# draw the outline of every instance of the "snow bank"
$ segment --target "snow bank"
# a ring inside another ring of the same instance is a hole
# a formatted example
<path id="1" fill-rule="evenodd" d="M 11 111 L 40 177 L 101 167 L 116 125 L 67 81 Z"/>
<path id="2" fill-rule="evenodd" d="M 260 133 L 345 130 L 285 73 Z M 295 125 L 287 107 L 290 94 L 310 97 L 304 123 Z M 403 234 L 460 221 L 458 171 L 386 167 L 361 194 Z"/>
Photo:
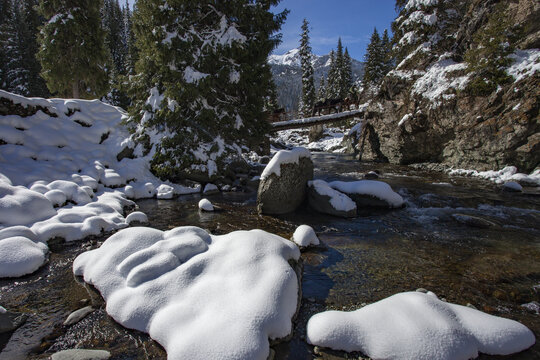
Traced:
<path id="1" fill-rule="evenodd" d="M 508 181 L 515 181 L 529 185 L 540 186 L 540 169 L 538 169 L 529 175 L 517 172 L 517 168 L 513 166 L 509 166 L 497 171 L 495 170 L 483 171 L 459 169 L 451 169 L 448 173 L 452 176 L 467 176 L 478 177 L 490 180 L 498 184 L 501 184 Z"/>
<path id="2" fill-rule="evenodd" d="M 279 177 L 281 173 L 281 165 L 284 164 L 293 163 L 298 164 L 301 158 L 307 158 L 311 159 L 311 155 L 310 151 L 302 147 L 298 147 L 291 150 L 281 150 L 276 153 L 270 161 L 263 171 L 261 175 L 261 179 L 264 179 L 268 177 L 272 174 L 275 174 Z"/>
<path id="3" fill-rule="evenodd" d="M 165 232 L 149 228 L 138 227 L 123 230 L 110 237 L 100 248 L 81 254 L 73 263 L 74 274 L 84 276 L 85 281 L 95 286 L 106 299 L 106 312 L 123 326 L 146 332 L 166 349 L 169 359 L 212 359 L 219 358 L 242 359 L 267 359 L 269 352 L 269 340 L 287 336 L 292 330 L 291 318 L 295 314 L 298 298 L 298 278 L 287 261 L 300 258 L 299 248 L 291 242 L 278 236 L 259 230 L 233 232 L 226 235 L 214 236 L 197 227 L 181 227 Z"/>
<path id="4" fill-rule="evenodd" d="M 333 189 L 349 194 L 369 195 L 385 201 L 389 204 L 390 207 L 396 208 L 400 207 L 404 204 L 404 200 L 399 194 L 395 193 L 389 185 L 381 181 L 369 180 L 362 180 L 351 182 L 335 181 L 328 184 Z"/>
<path id="5" fill-rule="evenodd" d="M 56 213 L 51 202 L 46 197 L 41 194 L 23 187 L 12 186 L 5 182 L 0 181 L 0 226 L 23 225 L 42 220 L 55 215 Z"/>
<path id="6" fill-rule="evenodd" d="M 42 243 L 36 242 L 22 236 L 15 236 L 0 240 L 0 270 L 0 278 L 5 277 L 16 277 L 28 274 L 35 271 L 46 262 L 46 255 L 48 251 L 48 247 Z"/>
<path id="7" fill-rule="evenodd" d="M 468 307 L 442 302 L 432 293 L 409 292 L 400 293 L 352 312 L 328 311 L 314 315 L 307 323 L 307 341 L 311 344 L 350 352 L 359 351 L 375 359 L 405 359 L 464 360 L 477 357 L 479 352 L 492 355 L 505 355 L 515 353 L 526 349 L 535 343 L 535 337 L 527 327 L 515 321 L 493 316 Z"/>
<path id="8" fill-rule="evenodd" d="M 313 187 L 316 192 L 321 195 L 330 196 L 330 203 L 334 209 L 347 212 L 349 211 L 356 210 L 357 206 L 355 202 L 346 195 L 336 190 L 329 186 L 329 184 L 322 180 L 314 180 L 308 182 L 308 185 Z"/>
<path id="9" fill-rule="evenodd" d="M 170 198 L 174 195 L 200 192 L 200 186 L 193 188 L 172 184 L 165 184 L 150 173 L 149 166 L 151 156 L 118 160 L 117 155 L 132 144 L 129 132 L 121 125 L 127 115 L 120 109 L 98 101 L 28 98 L 0 90 L 0 97 L 28 109 L 29 116 L 22 117 L 17 115 L 0 116 L 0 214 L 0 230 L 9 232 L 12 239 L 2 245 L 4 250 L 18 241 L 24 250 L 0 257 L 0 268 L 5 269 L 16 263 L 15 268 L 25 269 L 17 272 L 21 274 L 36 268 L 36 264 L 44 262 L 43 246 L 50 238 L 61 237 L 68 241 L 127 227 L 128 223 L 123 214 L 123 207 L 135 205 L 125 197 L 133 199 L 149 197 Z M 159 106 L 163 99 L 157 91 L 147 100 L 153 108 Z"/>
<path id="10" fill-rule="evenodd" d="M 298 246 L 303 247 L 307 247 L 311 245 L 319 245 L 320 242 L 313 228 L 307 225 L 300 225 L 295 231 L 293 235 L 292 239 Z"/>

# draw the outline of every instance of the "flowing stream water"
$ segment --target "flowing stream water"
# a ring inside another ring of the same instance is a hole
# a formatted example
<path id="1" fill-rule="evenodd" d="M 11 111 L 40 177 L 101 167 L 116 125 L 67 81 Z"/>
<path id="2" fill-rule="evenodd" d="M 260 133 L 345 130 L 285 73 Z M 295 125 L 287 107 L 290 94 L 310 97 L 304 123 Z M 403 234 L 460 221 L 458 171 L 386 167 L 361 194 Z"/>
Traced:
<path id="1" fill-rule="evenodd" d="M 361 355 L 315 349 L 305 342 L 305 325 L 312 314 L 329 309 L 354 310 L 399 292 L 424 288 L 451 302 L 464 305 L 470 304 L 488 313 L 517 320 L 529 327 L 538 338 L 540 334 L 540 314 L 521 305 L 540 300 L 540 189 L 528 188 L 522 193 L 503 193 L 495 183 L 473 178 L 450 177 L 446 174 L 384 164 L 362 164 L 346 155 L 314 154 L 315 177 L 327 180 L 356 180 L 369 170 L 379 170 L 382 180 L 390 184 L 406 201 L 406 208 L 393 210 L 363 209 L 357 218 L 342 219 L 316 213 L 306 206 L 293 213 L 279 216 L 258 216 L 255 208 L 256 192 L 235 192 L 212 195 L 207 197 L 224 211 L 201 214 L 196 207 L 201 195 L 183 196 L 174 200 L 141 200 L 136 203 L 149 217 L 149 226 L 164 230 L 185 225 L 199 226 L 215 234 L 258 228 L 289 238 L 299 224 L 312 225 L 325 247 L 306 250 L 303 254 L 302 304 L 294 326 L 293 339 L 273 345 L 276 359 L 332 359 L 357 357 Z M 27 322 L 12 334 L 0 335 L 0 359 L 46 359 L 52 352 L 75 347 L 108 349 L 115 359 L 166 358 L 165 351 L 145 334 L 125 329 L 110 319 L 105 312 L 102 298 L 96 291 L 72 275 L 72 260 L 83 251 L 99 246 L 108 237 L 103 236 L 67 244 L 51 245 L 50 262 L 34 274 L 22 278 L 0 280 L 0 304 L 9 309 L 28 314 Z M 98 309 L 75 325 L 67 328 L 61 325 L 69 313 L 89 303 Z M 493 357 L 482 355 L 479 359 L 540 359 L 540 347 L 538 343 L 527 351 L 507 357 Z"/>

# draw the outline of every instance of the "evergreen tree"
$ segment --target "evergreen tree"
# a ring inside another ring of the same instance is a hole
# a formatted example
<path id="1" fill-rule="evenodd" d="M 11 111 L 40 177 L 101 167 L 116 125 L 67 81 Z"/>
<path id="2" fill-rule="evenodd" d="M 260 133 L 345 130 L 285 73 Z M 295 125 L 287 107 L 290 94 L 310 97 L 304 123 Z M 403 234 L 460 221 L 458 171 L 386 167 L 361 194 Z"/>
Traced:
<path id="1" fill-rule="evenodd" d="M 148 151 L 155 150 L 151 169 L 159 176 L 174 179 L 187 177 L 201 181 L 207 181 L 217 175 L 225 166 L 228 159 L 239 154 L 240 149 L 257 150 L 267 144 L 266 134 L 269 128 L 264 111 L 265 100 L 271 95 L 271 71 L 266 58 L 279 42 L 279 37 L 274 35 L 285 19 L 286 12 L 275 15 L 269 11 L 280 0 L 237 0 L 216 2 L 211 0 L 180 0 L 171 2 L 165 7 L 162 0 L 138 0 L 133 17 L 136 44 L 140 57 L 136 64 L 136 76 L 131 77 L 133 105 L 130 109 L 135 140 Z M 162 138 L 157 144 L 150 143 L 150 134 L 161 134 Z"/>
<path id="2" fill-rule="evenodd" d="M 11 16 L 3 27 L 3 34 L 1 42 L 2 48 L 5 49 L 4 78 L 4 84 L 3 89 L 26 96 L 45 96 L 49 95 L 44 82 L 39 74 L 41 69 L 35 57 L 38 49 L 37 48 L 36 36 L 41 20 L 34 8 L 37 2 L 36 0 L 24 0 L 20 1 L 13 1 L 10 6 Z"/>
<path id="3" fill-rule="evenodd" d="M 325 82 L 325 76 L 321 77 L 321 78 L 318 90 L 317 97 L 317 101 L 325 101 L 327 97 L 327 88 Z"/>
<path id="4" fill-rule="evenodd" d="M 11 0 L 0 0 L 0 45 L 3 50 L 0 53 L 0 88 L 7 89 L 7 59 L 8 61 L 7 52 L 7 46 L 6 44 L 9 38 L 9 28 L 13 11 L 11 5 Z"/>
<path id="5" fill-rule="evenodd" d="M 138 54 L 137 49 L 135 43 L 135 37 L 133 31 L 132 17 L 132 13 L 130 9 L 128 1 L 126 0 L 125 4 L 122 10 L 123 16 L 123 26 L 124 32 L 122 35 L 122 41 L 124 45 L 126 51 L 124 68 L 125 68 L 127 74 L 133 75 L 135 71 L 135 64 L 138 58 Z"/>
<path id="6" fill-rule="evenodd" d="M 343 75 L 342 94 L 342 98 L 344 98 L 348 96 L 351 90 L 351 88 L 353 84 L 352 61 L 347 48 L 345 48 L 344 58 L 343 65 Z"/>
<path id="7" fill-rule="evenodd" d="M 468 64 L 468 70 L 475 73 L 473 79 L 468 85 L 468 90 L 477 95 L 486 95 L 496 90 L 497 86 L 508 82 L 511 78 L 506 72 L 506 68 L 513 62 L 508 56 L 514 52 L 513 42 L 513 34 L 511 30 L 510 22 L 505 14 L 506 4 L 502 2 L 497 4 L 494 11 L 490 16 L 486 25 L 482 30 L 477 32 L 473 38 L 473 45 L 469 48 L 465 54 L 465 60 Z"/>
<path id="8" fill-rule="evenodd" d="M 309 44 L 309 24 L 305 18 L 302 25 L 302 31 L 299 51 L 302 71 L 302 96 L 300 113 L 305 116 L 310 115 L 314 106 L 316 98 L 316 95 L 314 83 L 314 71 L 312 63 L 312 55 L 311 48 Z"/>
<path id="9" fill-rule="evenodd" d="M 392 48 L 392 44 L 389 37 L 387 28 L 386 30 L 385 28 L 381 41 L 381 49 L 383 61 L 383 75 L 385 75 L 392 70 L 393 66 Z"/>
<path id="10" fill-rule="evenodd" d="M 382 46 L 382 41 L 378 33 L 376 27 L 373 33 L 365 55 L 365 64 L 363 81 L 366 85 L 378 83 L 384 75 L 384 54 Z"/>
<path id="11" fill-rule="evenodd" d="M 339 96 L 339 76 L 338 72 L 339 70 L 334 50 L 332 50 L 330 54 L 329 63 L 330 61 L 330 67 L 328 73 L 326 88 L 326 99 L 337 99 Z"/>
<path id="12" fill-rule="evenodd" d="M 45 80 L 50 91 L 66 97 L 71 96 L 75 98 L 94 98 L 99 97 L 107 91 L 107 76 L 106 72 L 107 52 L 104 41 L 105 33 L 102 28 L 100 15 L 101 1 L 89 0 L 40 0 L 39 10 L 47 21 L 41 28 L 39 37 L 40 49 L 38 57 L 42 67 L 42 75 Z"/>

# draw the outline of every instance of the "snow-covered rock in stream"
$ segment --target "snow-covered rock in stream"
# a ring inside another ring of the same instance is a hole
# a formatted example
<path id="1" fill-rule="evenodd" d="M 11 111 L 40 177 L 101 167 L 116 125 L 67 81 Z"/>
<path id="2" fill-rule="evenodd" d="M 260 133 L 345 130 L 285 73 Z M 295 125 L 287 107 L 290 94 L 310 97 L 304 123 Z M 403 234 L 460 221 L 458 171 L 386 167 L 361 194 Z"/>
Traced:
<path id="1" fill-rule="evenodd" d="M 113 235 L 99 248 L 79 255 L 73 263 L 74 273 L 97 288 L 105 299 L 107 313 L 123 326 L 148 333 L 166 349 L 169 360 L 182 359 L 213 359 L 218 358 L 266 360 L 269 354 L 269 339 L 281 339 L 292 332 L 291 320 L 297 309 L 299 289 L 297 276 L 288 261 L 300 259 L 299 248 L 292 242 L 261 230 L 239 231 L 224 235 L 211 235 L 198 227 L 180 227 L 164 232 L 156 229 L 139 227 L 125 229 Z"/>
<path id="2" fill-rule="evenodd" d="M 535 336 L 528 328 L 516 321 L 493 316 L 468 307 L 449 303 L 439 300 L 434 293 L 407 292 L 400 293 L 352 312 L 328 311 L 314 315 L 307 323 L 307 341 L 311 344 L 349 352 L 358 351 L 374 359 L 387 359 L 414 360 L 419 359 L 442 360 L 465 360 L 476 357 L 481 353 L 493 355 L 507 355 L 525 350 L 535 343 Z"/>
<path id="3" fill-rule="evenodd" d="M 305 225 L 300 225 L 295 231 L 293 235 L 292 240 L 294 242 L 300 247 L 304 248 L 312 245 L 316 246 L 320 244 L 320 242 L 314 230 L 311 226 Z"/>
<path id="4" fill-rule="evenodd" d="M 341 217 L 352 217 L 356 216 L 357 206 L 355 202 L 348 196 L 332 188 L 324 180 L 314 180 L 308 182 L 308 199 L 310 206 L 318 212 Z"/>
<path id="5" fill-rule="evenodd" d="M 35 242 L 25 237 L 18 236 L 0 239 L 0 278 L 7 277 L 16 277 L 29 274 L 35 271 L 45 263 L 47 258 L 48 247 L 44 244 L 39 242 Z"/>
<path id="6" fill-rule="evenodd" d="M 306 194 L 307 182 L 313 178 L 313 163 L 311 159 L 311 153 L 306 148 L 295 148 L 291 150 L 281 150 L 277 152 L 265 168 L 262 173 L 257 196 L 257 208 L 259 213 L 270 214 L 281 214 L 293 211 L 304 201 Z"/>
<path id="7" fill-rule="evenodd" d="M 518 183 L 514 181 L 509 181 L 505 183 L 504 184 L 502 188 L 504 191 L 513 192 L 521 192 L 523 191 L 523 187 Z"/>
<path id="8" fill-rule="evenodd" d="M 404 199 L 392 189 L 387 183 L 373 180 L 361 180 L 359 181 L 348 182 L 340 181 L 334 181 L 328 184 L 332 188 L 346 194 L 354 200 L 358 207 L 375 207 L 398 208 L 404 205 Z"/>
<path id="9" fill-rule="evenodd" d="M 148 223 L 148 218 L 146 214 L 142 212 L 138 211 L 137 211 L 130 213 L 126 218 L 126 222 L 131 225 L 133 223 Z"/>
<path id="10" fill-rule="evenodd" d="M 214 207 L 213 205 L 208 199 L 204 198 L 200 200 L 198 204 L 198 207 L 200 210 L 209 212 L 214 211 Z"/>

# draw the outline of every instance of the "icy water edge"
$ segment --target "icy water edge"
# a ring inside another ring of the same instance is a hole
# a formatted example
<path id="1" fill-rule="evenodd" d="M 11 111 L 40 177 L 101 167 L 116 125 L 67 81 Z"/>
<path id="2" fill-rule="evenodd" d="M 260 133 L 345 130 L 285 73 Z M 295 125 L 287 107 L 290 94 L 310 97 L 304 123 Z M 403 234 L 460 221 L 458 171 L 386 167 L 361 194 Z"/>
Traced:
<path id="1" fill-rule="evenodd" d="M 316 213 L 305 207 L 291 214 L 275 217 L 256 215 L 254 193 L 224 193 L 207 197 L 225 211 L 214 213 L 199 213 L 197 207 L 200 195 L 185 196 L 174 200 L 140 200 L 137 205 L 149 216 L 149 226 L 164 230 L 185 225 L 200 226 L 215 234 L 258 228 L 289 238 L 299 224 L 307 224 L 313 226 L 326 248 L 308 250 L 303 255 L 302 305 L 295 325 L 292 340 L 275 345 L 276 359 L 358 358 L 359 354 L 349 354 L 315 350 L 304 342 L 305 324 L 312 314 L 329 309 L 352 310 L 399 292 L 425 288 L 454 303 L 467 304 L 494 315 L 515 319 L 529 327 L 538 338 L 540 331 L 540 315 L 523 308 L 522 304 L 540 300 L 540 190 L 527 188 L 524 194 L 503 193 L 495 184 L 483 180 L 448 176 L 444 174 L 382 164 L 361 164 L 345 156 L 329 154 L 314 154 L 315 177 L 327 180 L 355 180 L 370 170 L 380 170 L 383 180 L 403 196 L 408 205 L 403 209 L 388 211 L 365 210 L 355 219 L 340 219 Z M 47 359 L 52 352 L 75 347 L 108 349 L 112 354 L 112 359 L 127 359 L 166 358 L 165 351 L 145 334 L 123 328 L 106 315 L 102 298 L 92 289 L 73 276 L 71 268 L 73 259 L 81 252 L 99 246 L 108 235 L 79 242 L 51 246 L 50 262 L 35 274 L 14 280 L 0 280 L 0 303 L 11 310 L 28 314 L 28 321 L 10 337 L 0 335 L 0 359 Z M 89 304 L 98 309 L 75 325 L 68 328 L 61 327 L 68 313 Z M 540 347 L 537 343 L 532 349 L 506 358 L 481 355 L 480 359 L 540 359 Z M 490 222 L 490 226 L 465 224 L 456 219 L 456 214 L 479 217 Z"/>

